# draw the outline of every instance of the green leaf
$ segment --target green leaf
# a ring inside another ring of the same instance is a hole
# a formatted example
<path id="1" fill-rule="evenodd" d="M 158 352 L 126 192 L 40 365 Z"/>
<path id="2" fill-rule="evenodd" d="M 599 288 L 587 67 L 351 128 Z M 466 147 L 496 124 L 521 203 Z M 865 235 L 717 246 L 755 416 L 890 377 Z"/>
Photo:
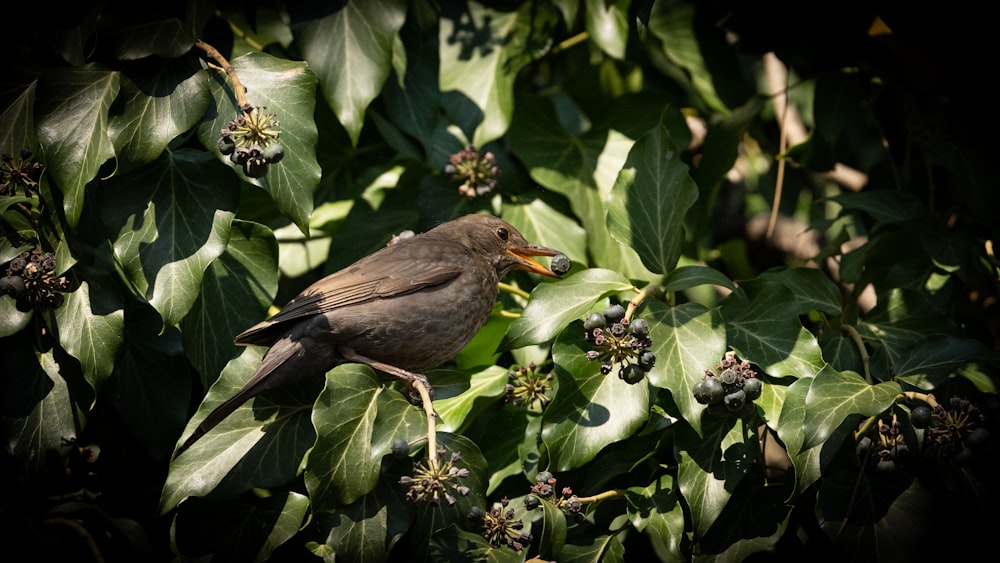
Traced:
<path id="1" fill-rule="evenodd" d="M 444 3 L 439 28 L 439 86 L 445 111 L 462 130 L 473 145 L 479 147 L 504 135 L 510 125 L 514 106 L 513 86 L 518 73 L 535 55 L 530 51 L 532 34 L 554 22 L 554 14 L 547 4 L 522 4 L 517 11 L 506 12 L 490 8 L 473 1 L 462 4 Z"/>
<path id="2" fill-rule="evenodd" d="M 639 317 L 647 320 L 651 328 L 650 335 L 653 345 L 651 349 L 657 357 L 654 366 L 647 374 L 651 385 L 670 391 L 685 420 L 700 434 L 701 430 L 701 417 L 705 407 L 694 400 L 692 387 L 704 377 L 704 370 L 713 368 L 722 358 L 726 351 L 725 329 L 718 317 L 717 312 L 694 303 L 686 303 L 672 308 L 658 302 L 650 302 Z"/>
<path id="3" fill-rule="evenodd" d="M 893 404 L 896 396 L 903 391 L 897 382 L 888 382 L 871 385 L 855 372 L 840 372 L 826 366 L 812 381 L 805 402 L 805 409 L 809 415 L 804 417 L 803 426 L 804 440 L 801 449 L 806 450 L 824 442 L 843 421 L 853 414 L 871 416 L 881 413 Z"/>
<path id="4" fill-rule="evenodd" d="M 38 79 L 32 76 L 17 76 L 13 71 L 9 71 L 8 80 L 12 77 L 21 79 L 10 84 L 2 86 L 0 90 L 0 155 L 17 156 L 22 149 L 36 150 L 36 138 L 34 109 L 37 91 Z"/>
<path id="5" fill-rule="evenodd" d="M 61 372 L 60 365 L 52 351 L 37 355 L 37 363 L 33 367 L 39 380 L 38 384 L 45 387 L 46 394 L 26 413 L 7 422 L 7 449 L 22 469 L 38 475 L 51 473 L 51 455 L 65 456 L 74 443 L 79 429 L 74 397 L 68 386 L 67 378 Z"/>
<path id="6" fill-rule="evenodd" d="M 598 47 L 610 56 L 616 59 L 624 59 L 629 35 L 629 26 L 628 19 L 631 0 L 615 0 L 611 1 L 599 0 L 586 0 L 585 27 L 589 37 Z"/>
<path id="7" fill-rule="evenodd" d="M 926 216 L 927 211 L 917 198 L 910 194 L 901 194 L 895 190 L 866 190 L 859 192 L 847 192 L 828 198 L 844 207 L 844 213 L 861 211 L 881 223 L 896 223 L 920 219 Z"/>
<path id="8" fill-rule="evenodd" d="M 862 334 L 878 341 L 893 367 L 902 364 L 916 343 L 929 335 L 938 334 L 962 337 L 961 331 L 919 291 L 896 288 L 879 296 L 878 304 L 864 316 L 857 328 Z"/>
<path id="9" fill-rule="evenodd" d="M 313 209 L 313 194 L 321 179 L 321 170 L 316 158 L 318 134 L 314 113 L 315 109 L 316 76 L 307 63 L 277 58 L 264 53 L 255 52 L 234 59 L 231 63 L 244 86 L 248 88 L 248 100 L 251 105 L 264 108 L 278 120 L 280 133 L 279 140 L 285 150 L 285 156 L 279 163 L 270 165 L 265 177 L 257 179 L 248 178 L 239 166 L 232 163 L 229 157 L 221 154 L 217 144 L 220 131 L 237 116 L 238 110 L 231 84 L 224 73 L 216 72 L 210 75 L 214 111 L 210 109 L 197 131 L 199 140 L 243 181 L 261 187 L 270 194 L 278 210 L 293 221 L 303 233 L 308 233 L 309 216 Z"/>
<path id="10" fill-rule="evenodd" d="M 557 339 L 553 347 L 554 372 L 558 378 L 559 392 L 544 412 L 542 438 L 549 456 L 549 470 L 555 472 L 577 468 L 590 461 L 606 446 L 627 439 L 644 424 L 649 414 L 649 387 L 645 379 L 634 385 L 627 384 L 617 376 L 618 365 L 608 376 L 600 373 L 601 362 L 588 360 L 585 355 L 590 346 L 583 339 L 582 321 L 575 321 Z"/>
<path id="11" fill-rule="evenodd" d="M 401 0 L 387 0 L 382 2 L 347 2 L 341 9 L 323 18 L 292 25 L 296 40 L 300 44 L 306 61 L 318 76 L 325 99 L 347 131 L 353 145 L 357 145 L 364 122 L 366 108 L 379 94 L 391 71 L 394 39 L 406 19 L 407 5 Z"/>
<path id="12" fill-rule="evenodd" d="M 175 325 L 187 314 L 197 297 L 205 271 L 211 262 L 225 251 L 238 198 L 237 184 L 224 168 L 215 164 L 210 154 L 183 148 L 130 173 L 112 179 L 101 190 L 102 220 L 113 238 L 114 252 L 135 288 L 159 311 L 166 325 Z"/>
<path id="13" fill-rule="evenodd" d="M 612 294 L 631 290 L 633 287 L 630 282 L 615 271 L 591 268 L 570 276 L 560 281 L 542 284 L 535 288 L 530 299 L 521 316 L 512 323 L 505 338 L 503 346 L 509 349 L 547 342 L 555 337 L 572 320 L 581 319 L 599 299 Z"/>
<path id="14" fill-rule="evenodd" d="M 499 366 L 494 365 L 472 374 L 469 383 L 469 387 L 460 394 L 447 398 L 434 401 L 434 409 L 438 416 L 439 421 L 437 427 L 439 431 L 446 431 L 457 432 L 464 429 L 472 418 L 488 404 L 503 396 L 504 392 L 504 387 L 508 381 L 508 370 Z"/>
<path id="15" fill-rule="evenodd" d="M 540 199 L 536 199 L 527 204 L 504 204 L 502 212 L 502 217 L 517 228 L 527 240 L 561 251 L 576 264 L 587 264 L 586 243 L 586 231 L 578 224 L 564 214 L 559 212 Z"/>
<path id="16" fill-rule="evenodd" d="M 201 120 L 209 106 L 211 96 L 207 76 L 187 59 L 168 61 L 154 71 L 130 73 L 121 79 L 121 92 L 116 103 L 124 108 L 123 113 L 112 115 L 108 123 L 108 133 L 114 145 L 117 157 L 117 174 L 121 174 L 157 158 L 174 138 L 189 130 Z"/>
<path id="17" fill-rule="evenodd" d="M 751 467 L 742 424 L 732 419 L 715 417 L 706 413 L 702 436 L 682 435 L 674 447 L 678 461 L 677 486 L 690 509 L 695 541 L 703 537 L 722 513 L 740 483 L 746 476 Z"/>
<path id="18" fill-rule="evenodd" d="M 412 442 L 425 431 L 423 412 L 412 405 L 397 391 L 384 389 L 371 367 L 354 364 L 344 364 L 328 372 L 326 388 L 317 400 L 312 419 L 317 433 L 316 443 L 309 454 L 304 478 L 313 506 L 318 510 L 325 510 L 338 505 L 349 504 L 373 490 L 378 480 L 382 457 L 391 453 L 392 440 L 399 438 Z"/>
<path id="19" fill-rule="evenodd" d="M 175 18 L 165 18 L 131 22 L 111 28 L 104 38 L 114 57 L 121 60 L 137 60 L 155 55 L 167 59 L 178 57 L 189 51 L 194 43 L 191 27 L 188 23 Z"/>
<path id="20" fill-rule="evenodd" d="M 633 249 L 621 244 L 609 234 L 604 196 L 610 192 L 633 144 L 632 140 L 615 130 L 594 128 L 578 136 L 569 134 L 557 118 L 557 113 L 549 99 L 537 97 L 520 97 L 508 137 L 512 150 L 528 169 L 532 178 L 542 186 L 567 197 L 574 213 L 587 233 L 587 246 L 593 261 L 590 265 L 617 271 L 632 279 L 648 280 L 658 277 L 646 269 Z M 641 117 L 623 111 L 620 121 L 626 123 Z"/>
<path id="21" fill-rule="evenodd" d="M 113 143 L 108 133 L 108 110 L 119 93 L 120 74 L 92 64 L 83 67 L 50 71 L 43 76 L 39 91 L 37 132 L 48 171 L 54 178 L 64 197 L 63 205 L 67 222 L 72 226 L 77 225 L 84 202 L 84 188 L 96 175 L 101 165 L 114 155 Z"/>
<path id="22" fill-rule="evenodd" d="M 833 315 L 840 315 L 842 306 L 842 296 L 836 284 L 820 269 L 803 267 L 787 268 L 782 267 L 770 270 L 755 279 L 741 284 L 745 288 L 753 287 L 753 291 L 760 293 L 774 290 L 774 286 L 770 284 L 780 284 L 789 290 L 800 305 L 798 314 L 806 314 L 812 311 L 818 311 Z"/>
<path id="23" fill-rule="evenodd" d="M 547 501 L 543 500 L 540 504 L 543 512 L 543 520 L 538 544 L 539 556 L 546 560 L 559 560 L 559 556 L 566 542 L 567 530 L 566 516 L 562 510 Z"/>
<path id="24" fill-rule="evenodd" d="M 107 291 L 99 284 L 94 285 L 84 280 L 77 289 L 65 295 L 65 302 L 55 312 L 55 316 L 60 344 L 70 355 L 79 360 L 84 374 L 91 386 L 99 390 L 113 370 L 117 353 L 123 342 L 124 313 L 119 294 Z"/>
<path id="25" fill-rule="evenodd" d="M 807 377 L 818 372 L 825 364 L 822 359 L 819 346 L 814 336 L 804 328 L 798 318 L 801 307 L 789 289 L 777 284 L 766 284 L 767 291 L 757 291 L 750 293 L 741 288 L 726 299 L 718 308 L 726 327 L 728 344 L 737 351 L 740 358 L 756 364 L 769 374 L 779 377 L 789 375 L 796 377 Z M 761 286 L 749 285 L 752 289 Z"/>
<path id="26" fill-rule="evenodd" d="M 274 299 L 278 285 L 277 262 L 277 245 L 270 229 L 256 223 L 234 220 L 225 250 L 207 269 L 197 299 L 181 323 L 185 353 L 201 374 L 203 384 L 208 388 L 226 364 L 240 353 L 240 348 L 233 343 L 233 337 L 263 318 Z"/>
<path id="27" fill-rule="evenodd" d="M 585 536 L 576 541 L 590 543 L 575 543 L 566 545 L 561 554 L 560 563 L 625 563 L 625 549 L 621 542 L 617 535 Z"/>
<path id="28" fill-rule="evenodd" d="M 661 124 L 653 128 L 635 142 L 606 202 L 608 213 L 608 228 L 613 237 L 624 245 L 635 248 L 647 269 L 660 273 L 668 273 L 677 264 L 684 239 L 684 219 L 687 211 L 698 197 L 698 190 L 688 173 L 688 166 L 681 161 L 678 149 L 672 144 L 668 130 Z"/>
<path id="29" fill-rule="evenodd" d="M 958 338 L 951 335 L 929 335 L 915 343 L 899 364 L 895 366 L 896 379 L 916 386 L 926 390 L 931 390 L 943 383 L 970 362 L 985 361 L 995 366 L 1000 364 L 1000 355 L 977 340 Z"/>
<path id="30" fill-rule="evenodd" d="M 692 265 L 678 267 L 670 272 L 663 283 L 663 290 L 667 293 L 681 291 L 703 285 L 715 285 L 734 290 L 736 286 L 726 275 L 711 267 Z"/>
<path id="31" fill-rule="evenodd" d="M 672 62 L 689 73 L 691 87 L 711 110 L 726 114 L 728 110 L 717 94 L 713 81 L 713 75 L 708 69 L 701 50 L 699 38 L 695 34 L 695 5 L 685 2 L 667 1 L 669 2 L 655 2 L 648 21 L 648 30 L 661 41 L 663 53 Z"/>
<path id="32" fill-rule="evenodd" d="M 644 487 L 631 487 L 624 492 L 628 505 L 627 513 L 632 524 L 638 532 L 644 532 L 648 535 L 655 553 L 660 561 L 683 561 L 684 557 L 681 546 L 684 535 L 684 511 L 678 500 L 673 477 L 669 475 L 661 475 L 657 480 Z"/>
<path id="33" fill-rule="evenodd" d="M 320 529 L 329 529 L 325 545 L 329 546 L 337 556 L 337 561 L 387 561 L 393 544 L 409 527 L 415 511 L 413 505 L 403 500 L 397 475 L 395 471 L 386 474 L 379 482 L 375 489 L 349 505 L 327 512 L 315 514 Z"/>

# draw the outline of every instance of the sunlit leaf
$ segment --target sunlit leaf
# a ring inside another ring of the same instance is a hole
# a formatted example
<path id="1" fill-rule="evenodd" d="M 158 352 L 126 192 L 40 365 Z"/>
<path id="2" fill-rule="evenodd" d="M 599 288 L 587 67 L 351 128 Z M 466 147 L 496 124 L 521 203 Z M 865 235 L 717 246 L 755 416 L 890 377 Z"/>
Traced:
<path id="1" fill-rule="evenodd" d="M 867 382 L 857 373 L 849 372 L 839 372 L 826 366 L 812 381 L 805 402 L 805 409 L 808 414 L 803 421 L 804 440 L 802 446 L 803 451 L 824 442 L 840 424 L 850 415 L 857 414 L 865 416 L 872 416 L 880 413 L 887 409 L 902 390 L 897 382 L 887 382 L 874 385 Z"/>

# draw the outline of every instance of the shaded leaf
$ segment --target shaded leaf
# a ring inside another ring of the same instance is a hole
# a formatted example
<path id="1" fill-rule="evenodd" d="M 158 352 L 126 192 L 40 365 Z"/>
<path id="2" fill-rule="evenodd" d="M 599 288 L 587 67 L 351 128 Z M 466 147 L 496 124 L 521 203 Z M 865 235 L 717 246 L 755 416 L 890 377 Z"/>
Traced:
<path id="1" fill-rule="evenodd" d="M 734 283 L 726 275 L 711 267 L 691 265 L 674 268 L 667 276 L 663 285 L 663 290 L 667 293 L 681 291 L 703 285 L 717 285 L 731 290 L 735 289 Z"/>
<path id="2" fill-rule="evenodd" d="M 684 557 L 680 546 L 684 536 L 684 513 L 674 488 L 674 478 L 669 475 L 661 475 L 657 480 L 644 487 L 631 487 L 624 492 L 628 505 L 628 514 L 631 522 L 637 531 L 644 532 L 649 536 L 655 553 L 660 561 L 683 561 Z"/>
<path id="3" fill-rule="evenodd" d="M 684 239 L 684 218 L 688 210 L 698 197 L 698 190 L 688 173 L 688 166 L 682 162 L 678 149 L 671 142 L 669 133 L 665 126 L 657 125 L 635 142 L 606 202 L 608 213 L 608 228 L 613 237 L 621 243 L 636 250 L 646 267 L 652 271 L 666 274 L 677 264 Z"/>
<path id="4" fill-rule="evenodd" d="M 112 235 L 115 255 L 137 291 L 159 311 L 166 325 L 174 325 L 186 315 L 195 301 L 206 269 L 225 249 L 238 198 L 237 186 L 233 178 L 206 153 L 185 149 L 167 155 L 154 163 L 113 179 L 102 189 L 102 220 Z"/>
<path id="5" fill-rule="evenodd" d="M 65 294 L 65 303 L 54 312 L 61 346 L 71 355 L 79 361 L 87 381 L 96 389 L 100 389 L 114 367 L 116 355 L 123 342 L 124 313 L 122 303 L 117 293 L 105 291 L 103 287 L 84 281 L 75 291 Z"/>
<path id="6" fill-rule="evenodd" d="M 628 21 L 630 0 L 615 0 L 610 2 L 603 0 L 587 0 L 584 23 L 589 37 L 600 49 L 615 59 L 624 59 L 629 35 L 629 26 Z"/>
<path id="7" fill-rule="evenodd" d="M 406 19 L 406 3 L 401 0 L 389 0 L 382 2 L 347 2 L 337 11 L 320 19 L 300 23 L 293 26 L 296 40 L 302 47 L 304 57 L 319 79 L 325 99 L 347 131 L 353 145 L 357 145 L 364 122 L 366 108 L 379 94 L 391 70 L 394 38 Z"/>
<path id="8" fill-rule="evenodd" d="M 94 64 L 83 67 L 50 71 L 43 76 L 39 89 L 37 132 L 46 164 L 64 198 L 63 204 L 67 221 L 72 227 L 78 223 L 83 206 L 85 185 L 95 177 L 101 165 L 114 155 L 113 143 L 108 133 L 108 109 L 119 93 L 120 74 Z"/>

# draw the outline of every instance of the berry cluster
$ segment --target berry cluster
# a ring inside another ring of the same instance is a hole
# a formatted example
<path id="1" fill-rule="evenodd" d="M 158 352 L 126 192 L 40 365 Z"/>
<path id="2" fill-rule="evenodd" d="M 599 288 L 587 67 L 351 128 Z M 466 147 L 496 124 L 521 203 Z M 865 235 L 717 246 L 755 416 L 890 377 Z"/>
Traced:
<path id="1" fill-rule="evenodd" d="M 444 168 L 445 173 L 451 175 L 452 179 L 463 181 L 458 190 L 460 194 L 470 199 L 491 193 L 496 188 L 499 171 L 495 156 L 490 152 L 480 153 L 473 145 L 468 145 L 463 149 L 450 156 L 449 162 Z"/>
<path id="2" fill-rule="evenodd" d="M 65 276 L 55 277 L 56 262 L 54 254 L 36 249 L 23 252 L 8 263 L 4 277 L 0 278 L 0 294 L 6 294 L 15 297 L 17 310 L 27 312 L 33 309 L 41 310 L 58 308 L 63 302 L 65 297 L 59 292 L 67 292 L 71 284 Z"/>
<path id="3" fill-rule="evenodd" d="M 25 196 L 30 197 L 38 193 L 40 177 L 44 166 L 31 158 L 32 154 L 29 149 L 21 149 L 20 158 L 16 160 L 7 154 L 0 155 L 0 196 L 15 196 L 18 192 L 19 188 L 23 188 Z"/>
<path id="4" fill-rule="evenodd" d="M 461 455 L 457 452 L 453 452 L 448 460 L 443 462 L 435 461 L 425 465 L 419 461 L 414 465 L 414 476 L 403 476 L 398 483 L 409 488 L 405 496 L 406 500 L 412 502 L 421 502 L 425 501 L 433 505 L 439 505 L 442 498 L 450 505 L 454 505 L 457 500 L 453 492 L 465 497 L 469 492 L 469 488 L 465 486 L 456 484 L 455 480 L 467 477 L 469 473 L 468 468 L 461 468 L 454 464 L 459 461 Z M 444 448 L 438 448 L 438 454 L 442 459 L 446 452 Z"/>
<path id="5" fill-rule="evenodd" d="M 877 425 L 868 432 L 861 434 L 857 441 L 856 452 L 867 466 L 874 466 L 877 471 L 884 472 L 893 471 L 908 461 L 909 449 L 903 436 L 897 416 L 893 414 L 890 421 L 882 418 L 877 421 Z M 866 427 L 864 422 L 861 427 Z"/>
<path id="6" fill-rule="evenodd" d="M 477 506 L 473 507 L 468 514 L 468 519 L 483 526 L 482 536 L 487 539 L 491 546 L 498 548 L 504 546 L 510 547 L 516 551 L 521 551 L 532 542 L 533 538 L 529 531 L 524 529 L 523 520 L 515 519 L 515 511 L 509 507 L 509 499 L 505 497 L 498 502 L 494 504 L 488 512 Z"/>
<path id="7" fill-rule="evenodd" d="M 547 394 L 551 389 L 552 373 L 543 374 L 539 372 L 536 365 L 532 362 L 527 367 L 523 366 L 517 369 L 511 369 L 508 373 L 509 383 L 505 385 L 505 401 L 517 406 L 525 405 L 527 408 L 535 410 L 545 406 L 552 400 Z"/>
<path id="8" fill-rule="evenodd" d="M 705 369 L 703 380 L 695 384 L 692 391 L 697 402 L 707 405 L 708 413 L 722 417 L 746 417 L 756 412 L 753 401 L 760 397 L 762 390 L 762 383 L 747 360 L 737 361 L 734 351 L 727 351 L 723 359 L 716 367 L 717 373 Z"/>
<path id="9" fill-rule="evenodd" d="M 584 322 L 585 339 L 596 348 L 587 352 L 588 361 L 602 360 L 601 373 L 607 375 L 612 371 L 614 364 L 621 364 L 618 373 L 619 378 L 630 384 L 635 384 L 643 380 L 644 376 L 655 364 L 655 355 L 649 348 L 652 344 L 649 334 L 650 328 L 649 323 L 642 319 L 635 319 L 630 322 L 625 316 L 626 312 L 624 307 L 618 304 L 607 307 L 603 314 L 595 312 L 591 313 Z"/>
<path id="10" fill-rule="evenodd" d="M 957 465 L 964 466 L 979 459 L 986 448 L 991 437 L 989 430 L 984 427 L 985 417 L 977 406 L 965 398 L 953 397 L 949 400 L 949 409 L 937 403 L 934 409 L 921 405 L 913 408 L 910 415 L 911 423 L 915 428 L 924 429 L 924 448 L 931 454 L 940 457 L 950 459 Z"/>
<path id="11" fill-rule="evenodd" d="M 284 148 L 277 140 L 281 132 L 275 128 L 281 124 L 275 119 L 275 114 L 265 112 L 265 108 L 252 106 L 240 112 L 235 119 L 227 123 L 227 127 L 221 130 L 218 142 L 218 148 L 223 155 L 228 155 L 233 163 L 241 166 L 245 175 L 252 178 L 260 178 L 267 174 L 268 165 L 280 162 L 284 155 Z"/>
<path id="12" fill-rule="evenodd" d="M 575 495 L 570 487 L 563 487 L 560 492 L 556 494 L 556 478 L 547 470 L 536 475 L 536 482 L 531 488 L 531 494 L 525 497 L 524 503 L 526 509 L 533 510 L 539 507 L 542 502 L 547 502 L 563 511 L 566 516 L 581 522 L 585 517 L 583 510 L 583 503 L 580 498 Z"/>

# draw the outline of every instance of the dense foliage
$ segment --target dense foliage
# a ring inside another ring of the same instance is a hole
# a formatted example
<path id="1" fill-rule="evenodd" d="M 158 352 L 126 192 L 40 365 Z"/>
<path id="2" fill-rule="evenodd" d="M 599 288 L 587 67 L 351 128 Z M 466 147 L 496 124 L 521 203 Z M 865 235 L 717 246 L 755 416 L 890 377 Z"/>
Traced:
<path id="1" fill-rule="evenodd" d="M 952 16 L 840 3 L 791 12 L 741 3 L 664 0 L 564 0 L 453 2 L 381 0 L 324 3 L 78 2 L 58 10 L 22 2 L 6 23 L 10 41 L 0 96 L 0 403 L 5 441 L 0 520 L 5 549 L 49 560 L 388 560 L 729 561 L 791 558 L 886 561 L 987 549 L 997 501 L 998 235 L 992 120 L 984 118 L 969 47 L 946 34 Z M 317 279 L 389 243 L 392 237 L 475 211 L 499 215 L 534 242 L 561 250 L 571 263 L 559 281 L 520 272 L 508 277 L 490 320 L 454 362 L 427 373 L 435 390 L 435 434 L 424 412 L 367 366 L 346 363 L 317 380 L 268 393 L 245 405 L 176 460 L 173 449 L 212 407 L 231 395 L 256 368 L 264 349 L 234 346 L 232 338 Z"/>

